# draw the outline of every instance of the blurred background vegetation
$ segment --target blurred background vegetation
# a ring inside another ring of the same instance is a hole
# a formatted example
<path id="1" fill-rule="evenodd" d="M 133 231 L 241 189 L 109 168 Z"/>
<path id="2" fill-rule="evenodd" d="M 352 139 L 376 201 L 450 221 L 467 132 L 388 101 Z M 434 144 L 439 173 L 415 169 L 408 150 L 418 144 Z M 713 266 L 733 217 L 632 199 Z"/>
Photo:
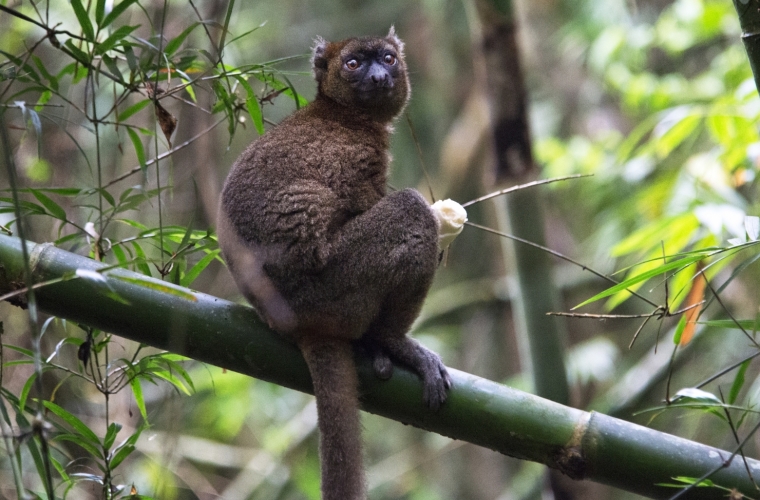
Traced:
<path id="1" fill-rule="evenodd" d="M 478 77 L 480 21 L 474 0 L 383 1 L 327 0 L 229 3 L 221 0 L 170 3 L 151 0 L 40 2 L 0 1 L 0 110 L 8 141 L 3 162 L 16 167 L 17 180 L 0 171 L 0 223 L 4 232 L 18 232 L 11 187 L 22 199 L 25 236 L 226 298 L 242 300 L 218 256 L 213 234 L 219 191 L 230 165 L 248 143 L 314 96 L 308 52 L 316 35 L 329 39 L 384 34 L 392 24 L 405 43 L 414 93 L 406 116 L 395 127 L 391 184 L 464 202 L 496 189 L 487 85 Z M 608 413 L 718 447 L 730 448 L 754 426 L 753 408 L 760 392 L 758 363 L 738 361 L 760 352 L 754 338 L 758 273 L 753 250 L 757 235 L 757 180 L 760 102 L 740 37 L 737 13 L 728 0 L 542 0 L 495 3 L 512 11 L 517 24 L 536 160 L 544 177 L 593 173 L 590 177 L 538 187 L 544 194 L 546 245 L 598 271 L 624 280 L 659 267 L 665 257 L 687 252 L 702 257 L 629 287 L 652 302 L 617 293 L 581 309 L 580 313 L 651 314 L 655 305 L 664 305 L 628 348 L 643 319 L 564 318 L 566 367 L 572 406 Z M 315 499 L 320 497 L 314 398 L 212 367 L 168 357 L 106 334 L 54 319 L 43 324 L 39 351 L 43 361 L 42 392 L 58 431 L 84 435 L 79 423 L 118 444 L 131 435 L 120 463 L 101 464 L 77 440 L 53 439 L 56 495 L 77 498 L 121 497 L 131 492 L 163 499 Z M 469 226 L 450 249 L 413 335 L 442 355 L 447 365 L 531 391 L 530 361 L 513 325 L 514 270 L 504 263 L 500 237 Z M 537 499 L 552 492 L 540 466 L 364 414 L 370 499 Z M 43 496 L 45 474 L 36 449 L 6 438 L 30 434 L 34 415 L 20 411 L 35 398 L 33 325 L 26 312 L 3 301 L 1 305 L 5 453 L 0 460 L 0 497 L 19 498 L 12 465 L 21 467 L 25 487 Z M 554 273 L 564 312 L 610 286 L 608 282 L 558 259 Z M 586 482 L 565 485 L 567 498 L 624 499 L 634 496 Z M 683 315 L 668 313 L 715 295 L 697 325 L 676 327 Z M 497 229 L 500 206 L 486 202 L 469 209 L 470 221 Z M 667 408 L 662 401 L 724 371 L 719 377 Z M 751 438 L 744 452 L 757 457 L 758 439 Z M 153 98 L 159 98 L 165 117 L 157 121 Z M 726 318 L 746 319 L 744 333 Z M 702 269 L 711 280 L 712 291 L 700 276 Z M 59 30 L 50 37 L 42 25 Z"/>

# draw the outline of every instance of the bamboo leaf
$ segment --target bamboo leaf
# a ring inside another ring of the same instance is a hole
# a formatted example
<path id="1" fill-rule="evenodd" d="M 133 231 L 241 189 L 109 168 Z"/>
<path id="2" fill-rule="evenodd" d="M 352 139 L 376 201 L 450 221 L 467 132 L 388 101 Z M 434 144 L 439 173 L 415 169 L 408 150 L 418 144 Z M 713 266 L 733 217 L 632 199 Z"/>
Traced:
<path id="1" fill-rule="evenodd" d="M 241 76 L 235 76 L 236 79 L 247 92 L 246 105 L 247 109 L 253 121 L 255 128 L 259 135 L 264 135 L 264 128 L 263 113 L 259 102 L 251 86 L 245 78 Z"/>
<path id="2" fill-rule="evenodd" d="M 760 217 L 752 216 L 747 216 L 744 221 L 745 223 L 745 229 L 747 236 L 750 241 L 757 241 L 760 236 Z"/>
<path id="3" fill-rule="evenodd" d="M 143 419 L 147 424 L 148 420 L 148 417 L 142 390 L 140 381 L 138 377 L 134 377 L 130 379 L 130 385 L 132 389 L 136 404 L 141 415 Z"/>
<path id="4" fill-rule="evenodd" d="M 104 436 L 103 446 L 106 450 L 110 449 L 113 444 L 118 433 L 122 429 L 122 425 L 112 421 L 108 427 L 105 437 Z"/>
<path id="5" fill-rule="evenodd" d="M 115 257 L 119 264 L 123 266 L 127 265 L 129 260 L 126 255 L 121 245 L 112 245 L 111 249 Z"/>
<path id="6" fill-rule="evenodd" d="M 673 341 L 675 345 L 680 345 L 682 335 L 684 330 L 687 325 L 687 319 L 686 315 L 682 315 L 678 323 L 673 336 Z"/>
<path id="7" fill-rule="evenodd" d="M 707 326 L 718 328 L 737 329 L 743 329 L 748 331 L 752 331 L 755 324 L 755 320 L 740 320 L 736 321 L 729 319 L 725 319 L 721 320 L 700 321 L 699 324 L 703 324 Z"/>
<path id="8" fill-rule="evenodd" d="M 94 29 L 87 12 L 81 2 L 81 0 L 70 0 L 73 9 L 83 33 L 85 37 L 88 41 L 95 41 L 95 36 Z"/>
<path id="9" fill-rule="evenodd" d="M 65 211 L 56 203 L 51 199 L 41 192 L 35 189 L 31 189 L 30 191 L 52 216 L 58 219 L 65 221 L 67 220 Z"/>
<path id="10" fill-rule="evenodd" d="M 206 267 L 220 254 L 220 250 L 217 249 L 208 253 L 203 257 L 189 270 L 185 273 L 181 280 L 180 285 L 184 287 L 189 287 Z"/>
<path id="11" fill-rule="evenodd" d="M 625 290 L 633 285 L 647 280 L 659 275 L 663 274 L 668 271 L 687 266 L 704 258 L 703 252 L 697 255 L 693 255 L 678 259 L 662 265 L 656 268 L 632 277 L 596 295 L 574 307 L 573 309 L 577 309 L 588 304 Z"/>
<path id="12" fill-rule="evenodd" d="M 127 128 L 127 131 L 133 144 L 138 161 L 140 166 L 143 173 L 147 173 L 147 167 L 145 153 L 142 142 L 136 132 L 131 128 Z"/>
<path id="13" fill-rule="evenodd" d="M 202 23 L 198 22 L 194 22 L 184 30 L 176 37 L 168 42 L 164 50 L 166 56 L 171 57 L 179 48 L 187 37 L 196 27 Z"/>
<path id="14" fill-rule="evenodd" d="M 140 272 L 146 276 L 151 276 L 150 268 L 147 263 L 148 261 L 147 257 L 142 248 L 136 241 L 133 241 L 132 244 L 138 259 L 136 265 Z"/>
<path id="15" fill-rule="evenodd" d="M 184 291 L 178 287 L 169 285 L 165 283 L 153 281 L 153 280 L 135 276 L 127 276 L 115 274 L 109 274 L 109 277 L 113 278 L 164 293 L 170 294 L 193 302 L 198 301 L 194 294 Z"/>
<path id="16" fill-rule="evenodd" d="M 685 388 L 678 391 L 674 396 L 674 398 L 681 398 L 679 401 L 685 400 L 693 402 L 704 403 L 711 405 L 722 405 L 723 403 L 718 397 L 713 394 L 698 388 Z"/>
<path id="17" fill-rule="evenodd" d="M 25 409 L 27 400 L 31 389 L 37 377 L 37 372 L 32 372 L 32 373 L 24 385 L 19 395 L 19 411 L 24 413 Z"/>
<path id="18" fill-rule="evenodd" d="M 115 20 L 131 5 L 138 0 L 123 0 L 122 2 L 114 6 L 111 12 L 107 14 L 100 25 L 100 28 L 104 28 L 109 25 Z"/>
<path id="19" fill-rule="evenodd" d="M 742 387 L 743 387 L 745 380 L 745 376 L 746 372 L 751 360 L 746 360 L 740 367 L 736 375 L 731 387 L 728 398 L 728 404 L 734 404 Z"/>
<path id="20" fill-rule="evenodd" d="M 128 438 L 117 446 L 112 453 L 112 457 L 110 460 L 110 466 L 112 469 L 116 467 L 135 450 L 135 444 L 142 432 L 147 426 L 144 425 L 139 428 Z"/>
<path id="21" fill-rule="evenodd" d="M 84 439 L 89 443 L 96 446 L 100 446 L 100 441 L 93 431 L 88 427 L 78 418 L 66 410 L 51 401 L 43 401 L 43 405 L 50 411 L 62 419 Z"/>
<path id="22" fill-rule="evenodd" d="M 191 389 L 195 392 L 195 387 L 191 377 L 183 367 L 175 361 L 172 360 L 170 356 L 161 355 L 159 359 L 169 367 L 169 371 L 179 374 L 180 376 Z"/>
<path id="23" fill-rule="evenodd" d="M 122 463 L 124 459 L 128 457 L 136 449 L 134 445 L 128 445 L 119 449 L 117 453 L 113 457 L 110 462 L 110 467 L 113 468 L 119 467 L 117 466 Z"/>
<path id="24" fill-rule="evenodd" d="M 97 25 L 100 27 L 105 14 L 105 6 L 106 0 L 97 0 L 95 11 L 95 17 Z"/>
<path id="25" fill-rule="evenodd" d="M 123 121 L 137 113 L 152 103 L 151 99 L 145 99 L 130 106 L 126 109 L 117 115 L 117 121 Z"/>
<path id="26" fill-rule="evenodd" d="M 137 26 L 130 26 L 126 25 L 120 27 L 116 30 L 108 37 L 104 41 L 99 43 L 96 47 L 96 53 L 103 54 L 114 47 L 117 43 L 130 34 L 139 27 Z"/>
<path id="27" fill-rule="evenodd" d="M 156 376 L 170 383 L 180 391 L 186 395 L 191 395 L 191 392 L 187 388 L 182 382 L 172 371 L 166 370 L 154 370 L 150 372 Z"/>
<path id="28" fill-rule="evenodd" d="M 92 457 L 97 458 L 102 457 L 102 452 L 98 444 L 93 444 L 80 435 L 67 432 L 54 437 L 56 441 L 66 441 L 73 442 L 87 451 Z"/>
<path id="29" fill-rule="evenodd" d="M 64 44 L 69 51 L 71 51 L 75 59 L 80 63 L 84 64 L 88 64 L 90 59 L 87 54 L 77 47 L 74 43 L 72 39 L 67 39 Z M 74 79 L 74 83 L 78 82 L 82 78 L 77 74 Z"/>

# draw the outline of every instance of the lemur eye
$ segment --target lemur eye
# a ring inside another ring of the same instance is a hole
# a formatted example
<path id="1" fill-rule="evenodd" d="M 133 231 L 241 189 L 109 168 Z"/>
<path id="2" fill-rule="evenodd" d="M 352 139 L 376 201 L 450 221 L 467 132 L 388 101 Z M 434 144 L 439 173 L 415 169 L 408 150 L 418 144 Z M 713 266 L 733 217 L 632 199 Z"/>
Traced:
<path id="1" fill-rule="evenodd" d="M 384 62 L 389 65 L 393 65 L 397 62 L 397 58 L 392 54 L 389 53 L 384 56 Z"/>
<path id="2" fill-rule="evenodd" d="M 356 59 L 350 59 L 352 60 L 348 60 L 345 64 L 346 68 L 352 71 L 353 71 L 359 68 L 360 64 L 359 63 Z"/>

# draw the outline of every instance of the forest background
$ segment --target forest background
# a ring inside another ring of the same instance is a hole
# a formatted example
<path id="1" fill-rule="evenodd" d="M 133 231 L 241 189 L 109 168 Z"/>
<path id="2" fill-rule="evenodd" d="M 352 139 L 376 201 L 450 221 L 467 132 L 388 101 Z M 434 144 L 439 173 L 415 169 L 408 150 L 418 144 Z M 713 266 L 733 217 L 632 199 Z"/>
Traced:
<path id="1" fill-rule="evenodd" d="M 453 367 L 530 392 L 536 371 L 560 372 L 567 381 L 566 404 L 603 412 L 728 450 L 749 435 L 743 452 L 758 457 L 755 406 L 760 390 L 756 325 L 758 212 L 756 172 L 760 155 L 757 121 L 760 105 L 733 3 L 723 0 L 631 1 L 548 0 L 537 2 L 495 3 L 496 12 L 517 24 L 535 159 L 543 178 L 581 174 L 594 175 L 529 189 L 543 211 L 546 246 L 619 281 L 642 297 L 613 292 L 578 310 L 583 313 L 645 315 L 636 319 L 560 317 L 556 324 L 563 351 L 560 359 L 530 359 L 530 342 L 515 313 L 518 290 L 512 249 L 500 236 L 468 226 L 449 251 L 413 334 Z M 231 163 L 250 141 L 314 96 L 307 52 L 317 35 L 330 39 L 386 32 L 391 24 L 405 41 L 414 93 L 407 114 L 395 126 L 391 185 L 464 202 L 505 186 L 496 173 L 490 123 L 495 113 L 483 67 L 484 3 L 454 0 L 364 2 L 331 0 L 308 2 L 173 2 L 0 2 L 0 85 L 5 165 L 15 165 L 17 179 L 1 171 L 0 223 L 4 232 L 17 234 L 14 194 L 21 198 L 24 236 L 220 297 L 241 300 L 218 254 L 213 232 L 219 190 Z M 123 497 L 133 492 L 157 498 L 319 498 L 315 408 L 311 396 L 154 350 L 65 321 L 41 317 L 38 330 L 27 312 L 1 302 L 5 459 L 0 460 L 0 496 L 18 498 L 18 466 L 25 487 L 43 496 L 50 476 L 57 495 L 78 498 Z M 547 482 L 543 467 L 367 414 L 363 416 L 371 498 L 438 499 L 536 498 L 543 491 L 565 492 L 575 498 L 635 498 L 595 483 Z M 555 312 L 565 312 L 611 285 L 567 260 L 552 260 L 559 301 Z M 46 471 L 33 440 L 34 421 L 29 410 L 42 390 L 50 417 L 74 438 L 52 440 L 55 471 Z M 470 208 L 469 220 L 502 232 L 509 230 L 503 200 Z M 99 464 L 88 445 L 105 440 L 116 452 Z M 673 313 L 691 306 L 701 317 Z M 42 378 L 31 360 L 40 355 Z M 99 286 L 97 276 L 78 276 Z M 40 24 L 58 30 L 54 38 Z"/>

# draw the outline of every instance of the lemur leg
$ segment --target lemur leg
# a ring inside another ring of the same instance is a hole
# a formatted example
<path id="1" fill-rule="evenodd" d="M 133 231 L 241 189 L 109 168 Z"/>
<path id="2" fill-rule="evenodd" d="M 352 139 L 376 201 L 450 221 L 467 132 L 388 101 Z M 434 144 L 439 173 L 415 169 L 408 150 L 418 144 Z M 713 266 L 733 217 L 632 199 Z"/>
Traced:
<path id="1" fill-rule="evenodd" d="M 390 378 L 393 367 L 389 359 L 394 359 L 417 372 L 424 382 L 423 398 L 426 404 L 435 410 L 445 401 L 447 389 L 451 387 L 451 380 L 439 356 L 405 335 L 418 315 L 438 265 L 437 226 L 426 201 L 415 190 L 403 190 L 389 195 L 368 211 L 346 224 L 342 233 L 340 249 L 348 253 L 341 256 L 343 262 L 350 263 L 343 270 L 349 283 L 356 278 L 366 291 L 371 288 L 380 305 L 363 337 L 363 344 L 372 357 L 375 373 L 382 379 Z M 368 260 L 366 255 L 375 255 Z M 362 312 L 355 308 L 354 313 Z"/>

